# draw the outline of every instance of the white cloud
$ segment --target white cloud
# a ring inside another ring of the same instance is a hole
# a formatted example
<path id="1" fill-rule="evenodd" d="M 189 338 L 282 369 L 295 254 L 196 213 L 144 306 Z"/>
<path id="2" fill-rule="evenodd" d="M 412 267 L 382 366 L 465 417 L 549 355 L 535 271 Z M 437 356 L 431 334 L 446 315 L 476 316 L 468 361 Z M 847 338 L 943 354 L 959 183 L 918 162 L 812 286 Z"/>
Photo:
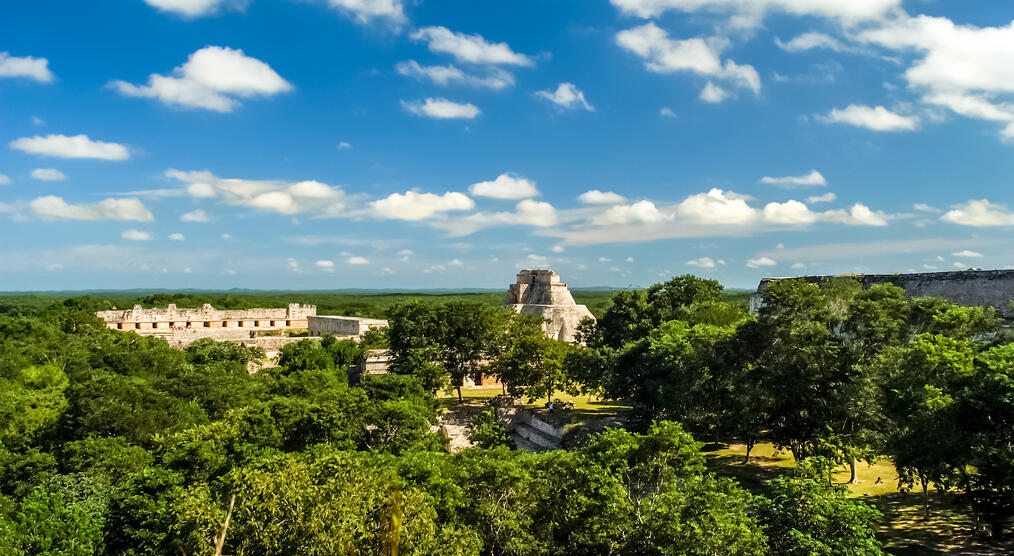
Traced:
<path id="1" fill-rule="evenodd" d="M 983 254 L 975 251 L 969 250 L 962 250 L 964 251 L 955 252 L 951 254 L 956 257 L 973 258 L 982 258 Z"/>
<path id="2" fill-rule="evenodd" d="M 624 260 L 628 263 L 632 263 L 634 262 L 634 258 L 632 257 L 628 257 Z"/>
<path id="3" fill-rule="evenodd" d="M 416 221 L 427 219 L 439 214 L 450 211 L 471 210 L 475 205 L 474 201 L 464 194 L 456 192 L 448 192 L 442 195 L 438 195 L 430 193 L 420 193 L 413 191 L 408 191 L 403 194 L 394 193 L 385 198 L 370 203 L 374 214 L 382 218 Z"/>
<path id="4" fill-rule="evenodd" d="M 769 203 L 764 207 L 763 212 L 765 221 L 777 224 L 787 224 L 791 225 L 804 224 L 810 224 L 818 220 L 819 216 L 813 212 L 803 203 L 794 200 L 790 200 L 783 203 L 773 202 Z"/>
<path id="5" fill-rule="evenodd" d="M 503 173 L 494 180 L 475 183 L 469 187 L 469 191 L 473 196 L 489 197 L 499 199 L 521 199 L 538 196 L 539 193 L 534 182 L 515 174 Z"/>
<path id="6" fill-rule="evenodd" d="M 557 225 L 559 220 L 556 210 L 550 203 L 524 199 L 517 204 L 513 212 L 499 212 L 491 213 L 481 212 L 451 221 L 438 223 L 437 226 L 445 229 L 453 236 L 462 236 L 470 234 L 487 227 L 501 225 L 525 225 L 537 227 L 549 227 Z"/>
<path id="7" fill-rule="evenodd" d="M 146 241 L 152 239 L 149 233 L 134 229 L 129 229 L 122 232 L 121 237 L 128 240 L 135 241 Z"/>
<path id="8" fill-rule="evenodd" d="M 661 212 L 652 201 L 643 200 L 630 204 L 621 204 L 612 206 L 601 214 L 593 218 L 592 222 L 599 225 L 620 225 L 634 223 L 655 223 L 672 219 L 674 215 Z"/>
<path id="9" fill-rule="evenodd" d="M 400 258 L 401 262 L 407 262 L 414 254 L 413 250 L 407 249 L 403 249 L 397 253 Z"/>
<path id="10" fill-rule="evenodd" d="M 874 211 L 865 205 L 856 202 L 847 212 L 843 210 L 834 210 L 823 213 L 823 218 L 829 221 L 838 222 L 850 225 L 885 226 L 888 224 L 887 215 L 880 211 Z"/>
<path id="11" fill-rule="evenodd" d="M 30 174 L 32 178 L 44 181 L 59 181 L 67 179 L 66 175 L 57 169 L 49 168 L 37 168 L 32 170 Z"/>
<path id="12" fill-rule="evenodd" d="M 169 240 L 178 241 L 183 241 L 186 239 L 185 238 L 184 234 L 180 233 L 173 233 L 168 236 Z"/>
<path id="13" fill-rule="evenodd" d="M 695 266 L 701 268 L 712 269 L 716 267 L 716 262 L 712 258 L 708 257 L 701 257 L 700 259 L 691 260 L 686 262 L 687 265 Z"/>
<path id="14" fill-rule="evenodd" d="M 596 189 L 583 192 L 577 199 L 582 203 L 592 205 L 608 205 L 624 203 L 627 199 L 623 196 L 611 191 L 604 192 Z"/>
<path id="15" fill-rule="evenodd" d="M 825 34 L 816 32 L 807 32 L 795 37 L 787 42 L 782 42 L 778 37 L 775 40 L 776 45 L 783 50 L 790 52 L 798 52 L 813 49 L 827 49 L 839 52 L 849 50 L 840 41 Z"/>
<path id="16" fill-rule="evenodd" d="M 128 148 L 121 144 L 91 140 L 87 135 L 81 134 L 74 136 L 67 136 L 59 134 L 51 134 L 46 136 L 21 137 L 11 142 L 9 146 L 14 149 L 28 153 L 61 158 L 81 158 L 111 160 L 125 160 L 131 158 Z"/>
<path id="17" fill-rule="evenodd" d="M 588 111 L 595 111 L 594 107 L 585 99 L 584 93 L 577 88 L 574 84 L 567 82 L 563 82 L 558 85 L 555 91 L 545 90 L 536 92 L 536 96 L 546 99 L 555 104 L 566 109 L 582 108 Z"/>
<path id="18" fill-rule="evenodd" d="M 679 218 L 699 223 L 712 224 L 743 224 L 756 219 L 757 211 L 748 205 L 744 197 L 731 192 L 726 192 L 721 189 L 713 188 L 707 193 L 693 194 L 677 206 L 677 214 Z"/>
<path id="19" fill-rule="evenodd" d="M 464 263 L 459 259 L 456 258 L 451 260 L 448 264 L 451 266 L 463 266 Z"/>
<path id="20" fill-rule="evenodd" d="M 340 150 L 348 149 L 352 148 L 352 147 L 351 143 L 344 141 L 340 141 L 337 147 Z"/>
<path id="21" fill-rule="evenodd" d="M 367 23 L 375 19 L 385 19 L 398 26 L 405 21 L 404 9 L 402 0 L 329 0 L 329 5 L 342 11 L 352 16 L 360 23 Z"/>
<path id="22" fill-rule="evenodd" d="M 516 83 L 512 74 L 499 68 L 488 68 L 486 76 L 481 76 L 467 73 L 453 65 L 439 66 L 423 66 L 414 60 L 400 62 L 395 67 L 397 72 L 402 75 L 419 79 L 426 79 L 438 85 L 445 86 L 459 84 L 479 88 L 488 88 L 494 90 L 499 90 L 513 86 Z"/>
<path id="23" fill-rule="evenodd" d="M 153 221 L 153 217 L 140 200 L 135 198 L 109 198 L 93 204 L 84 204 L 70 205 L 59 196 L 43 196 L 33 200 L 28 204 L 34 213 L 43 218 L 64 219 L 91 221 Z"/>
<path id="24" fill-rule="evenodd" d="M 438 119 L 473 119 L 481 113 L 480 109 L 474 105 L 469 103 L 458 103 L 442 98 L 427 98 L 422 101 L 401 101 L 403 108 L 412 113 L 421 116 Z"/>
<path id="25" fill-rule="evenodd" d="M 660 109 L 660 116 L 672 118 L 677 118 L 677 114 L 669 107 L 664 107 Z"/>
<path id="26" fill-rule="evenodd" d="M 598 261 L 601 263 L 609 263 L 613 261 L 609 258 L 605 257 L 599 257 Z"/>
<path id="27" fill-rule="evenodd" d="M 289 215 L 308 213 L 321 217 L 334 217 L 344 215 L 348 199 L 344 191 L 339 186 L 332 186 L 313 180 L 290 182 L 270 180 L 250 180 L 226 178 L 220 178 L 207 171 L 197 171 L 185 172 L 169 168 L 164 174 L 185 184 L 187 194 L 199 198 L 220 198 L 226 204 L 267 210 Z"/>
<path id="28" fill-rule="evenodd" d="M 1014 226 L 1014 214 L 1004 205 L 992 203 L 986 199 L 970 200 L 963 204 L 955 206 L 940 218 L 944 221 L 965 226 L 982 227 Z"/>
<path id="29" fill-rule="evenodd" d="M 11 179 L 8 175 L 0 173 L 0 185 L 8 185 L 12 183 Z"/>
<path id="30" fill-rule="evenodd" d="M 143 0 L 149 5 L 162 11 L 175 13 L 178 15 L 191 18 L 214 14 L 221 8 L 230 5 L 239 5 L 239 2 L 232 0 Z"/>
<path id="31" fill-rule="evenodd" d="M 900 7 L 902 0 L 611 0 L 612 4 L 624 13 L 644 18 L 654 18 L 670 10 L 692 13 L 705 11 L 729 16 L 731 25 L 739 27 L 752 27 L 760 25 L 765 15 L 772 12 L 801 16 L 813 16 L 833 18 L 845 24 L 857 23 L 864 20 L 877 19 Z"/>
<path id="32" fill-rule="evenodd" d="M 973 118 L 994 121 L 1009 122 L 1014 120 L 1014 108 L 1008 104 L 996 104 L 984 96 L 964 93 L 944 92 L 933 92 L 922 97 L 924 103 L 945 107 L 960 115 Z"/>
<path id="33" fill-rule="evenodd" d="M 699 99 L 705 102 L 716 104 L 723 102 L 730 94 L 724 89 L 709 81 L 702 89 L 699 95 Z"/>
<path id="34" fill-rule="evenodd" d="M 828 203 L 835 201 L 837 198 L 836 194 L 832 192 L 828 192 L 822 195 L 811 196 L 807 198 L 807 203 L 811 204 Z"/>
<path id="35" fill-rule="evenodd" d="M 54 76 L 48 67 L 48 60 L 45 58 L 38 58 L 30 56 L 20 57 L 12 56 L 7 52 L 0 52 L 0 78 L 15 78 L 22 77 L 34 80 L 43 83 L 49 83 L 54 80 Z"/>
<path id="36" fill-rule="evenodd" d="M 820 172 L 814 169 L 808 174 L 797 176 L 788 176 L 776 177 L 766 176 L 761 178 L 760 183 L 778 185 L 791 187 L 796 186 L 827 186 L 826 180 Z"/>
<path id="37" fill-rule="evenodd" d="M 863 127 L 871 130 L 888 132 L 901 131 L 911 131 L 917 129 L 919 122 L 918 118 L 913 116 L 904 116 L 891 111 L 882 106 L 872 107 L 852 104 L 843 109 L 834 109 L 826 116 L 820 118 L 826 123 L 842 123 L 858 127 Z"/>
<path id="38" fill-rule="evenodd" d="M 147 85 L 137 85 L 117 80 L 110 82 L 110 86 L 127 96 L 155 98 L 166 104 L 224 112 L 230 112 L 241 104 L 236 97 L 245 98 L 260 96 L 270 96 L 291 90 L 293 86 L 282 78 L 267 64 L 258 59 L 246 56 L 242 50 L 215 46 L 209 46 L 193 52 L 184 64 L 174 69 L 171 76 L 150 74 Z"/>
<path id="39" fill-rule="evenodd" d="M 412 39 L 427 42 L 430 50 L 434 52 L 450 54 L 461 62 L 476 64 L 486 64 L 528 66 L 533 65 L 532 59 L 524 55 L 514 52 L 507 43 L 491 43 L 478 34 L 471 35 L 455 32 L 441 26 L 429 26 L 418 30 L 411 35 Z"/>
<path id="40" fill-rule="evenodd" d="M 180 220 L 184 222 L 198 222 L 203 223 L 212 221 L 211 219 L 203 209 L 197 209 L 195 210 L 181 215 Z"/>
<path id="41" fill-rule="evenodd" d="M 765 256 L 754 259 L 749 259 L 745 265 L 750 268 L 755 268 L 768 267 L 777 265 L 777 261 Z"/>
<path id="42" fill-rule="evenodd" d="M 315 262 L 315 266 L 325 272 L 334 273 L 335 264 L 332 260 L 319 260 Z"/>
<path id="43" fill-rule="evenodd" d="M 651 22 L 642 26 L 622 31 L 616 34 L 616 41 L 619 46 L 645 59 L 645 67 L 650 71 L 660 73 L 670 73 L 686 71 L 721 80 L 738 87 L 750 89 L 755 93 L 759 92 L 761 84 L 759 75 L 751 65 L 739 65 L 731 60 L 721 61 L 720 52 L 730 44 L 727 39 L 717 37 L 709 39 L 695 38 L 680 40 L 669 39 L 667 32 Z"/>
<path id="44" fill-rule="evenodd" d="M 364 265 L 369 264 L 369 260 L 361 256 L 352 256 L 347 259 L 345 263 L 352 265 Z"/>
<path id="45" fill-rule="evenodd" d="M 942 210 L 924 203 L 915 203 L 913 206 L 914 210 L 922 212 L 937 213 L 942 212 Z"/>
<path id="46" fill-rule="evenodd" d="M 560 245 L 557 245 L 553 246 L 552 251 L 554 253 L 563 253 L 565 250 L 564 246 Z"/>

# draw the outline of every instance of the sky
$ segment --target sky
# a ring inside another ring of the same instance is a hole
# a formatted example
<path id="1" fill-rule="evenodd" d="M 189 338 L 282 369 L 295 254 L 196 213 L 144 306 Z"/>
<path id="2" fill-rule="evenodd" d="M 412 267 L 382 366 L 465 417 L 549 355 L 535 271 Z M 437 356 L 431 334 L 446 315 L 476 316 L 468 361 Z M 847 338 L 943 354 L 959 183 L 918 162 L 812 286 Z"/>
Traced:
<path id="1" fill-rule="evenodd" d="M 243 288 L 288 289 L 506 287 L 521 268 L 554 268 L 572 287 L 645 286 L 686 272 L 717 279 L 728 287 L 755 287 L 761 277 L 860 272 L 890 273 L 1010 268 L 1014 265 L 1010 184 L 1014 169 L 1014 3 L 1001 0 L 580 0 L 487 2 L 424 0 L 124 0 L 93 2 L 39 1 L 5 3 L 0 20 L 0 290 Z"/>

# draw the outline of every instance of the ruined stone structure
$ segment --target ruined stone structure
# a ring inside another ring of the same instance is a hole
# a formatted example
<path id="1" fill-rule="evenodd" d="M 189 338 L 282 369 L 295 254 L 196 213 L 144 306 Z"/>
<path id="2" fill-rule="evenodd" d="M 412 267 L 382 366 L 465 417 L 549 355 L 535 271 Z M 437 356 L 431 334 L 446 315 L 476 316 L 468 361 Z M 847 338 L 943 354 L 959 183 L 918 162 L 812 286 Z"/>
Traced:
<path id="1" fill-rule="evenodd" d="M 511 306 L 519 313 L 539 316 L 544 319 L 543 328 L 547 335 L 552 338 L 570 342 L 574 341 L 577 328 L 581 321 L 586 318 L 595 319 L 585 305 L 577 305 L 568 289 L 566 284 L 561 282 L 558 274 L 547 269 L 523 270 L 518 273 L 516 283 L 510 285 L 503 304 Z"/>
<path id="2" fill-rule="evenodd" d="M 130 331 L 143 335 L 164 337 L 173 346 L 184 346 L 202 338 L 210 338 L 221 341 L 240 341 L 276 331 L 307 329 L 308 317 L 316 315 L 316 307 L 312 305 L 289 304 L 287 308 L 261 308 L 245 310 L 217 310 L 208 303 L 199 308 L 177 308 L 174 303 L 165 308 L 144 309 L 139 304 L 128 310 L 114 310 L 97 312 L 96 316 L 104 321 L 110 329 Z"/>
<path id="3" fill-rule="evenodd" d="M 365 332 L 369 330 L 388 327 L 388 321 L 384 319 L 376 319 L 340 316 L 308 316 L 308 329 L 310 336 L 323 336 L 328 334 L 338 336 L 360 336 Z"/>
<path id="4" fill-rule="evenodd" d="M 823 283 L 836 279 L 852 279 L 858 281 L 865 288 L 878 284 L 890 283 L 904 289 L 908 297 L 940 297 L 958 305 L 969 306 L 994 307 L 998 316 L 1010 320 L 1014 319 L 1014 270 L 968 270 L 964 271 L 905 274 L 850 274 L 819 276 L 804 276 L 800 278 L 812 283 Z M 760 281 L 757 292 L 750 297 L 750 311 L 756 314 L 763 302 L 763 295 L 771 283 L 788 278 L 765 278 Z"/>

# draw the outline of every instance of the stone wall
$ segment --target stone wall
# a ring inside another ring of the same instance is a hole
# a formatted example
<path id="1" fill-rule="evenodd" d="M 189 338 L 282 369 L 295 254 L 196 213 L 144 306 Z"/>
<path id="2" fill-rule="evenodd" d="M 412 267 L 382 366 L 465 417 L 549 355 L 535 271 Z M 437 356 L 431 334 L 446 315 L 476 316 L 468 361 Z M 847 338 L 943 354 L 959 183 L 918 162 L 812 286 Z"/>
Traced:
<path id="1" fill-rule="evenodd" d="M 307 318 L 309 335 L 316 336 L 332 335 L 339 336 L 359 336 L 368 330 L 388 327 L 388 321 L 383 319 L 372 319 L 355 317 L 333 316 L 311 316 Z"/>
<path id="2" fill-rule="evenodd" d="M 854 279 L 867 288 L 875 284 L 891 283 L 905 290 L 907 297 L 940 297 L 959 305 L 970 306 L 993 307 L 999 316 L 1009 320 L 1014 318 L 1014 309 L 1011 304 L 1014 299 L 1014 270 L 968 270 L 962 271 L 903 274 L 853 274 L 818 276 L 804 276 L 800 278 L 812 283 L 823 283 L 836 279 Z M 755 313 L 761 308 L 763 295 L 771 283 L 787 278 L 763 278 L 760 283 L 757 292 L 750 297 L 750 310 Z"/>
<path id="3" fill-rule="evenodd" d="M 97 312 L 96 316 L 104 321 L 109 329 L 132 331 L 141 335 L 164 337 L 172 346 L 184 346 L 202 338 L 210 338 L 220 341 L 236 341 L 275 331 L 306 329 L 308 317 L 316 314 L 316 307 L 312 305 L 289 304 L 286 308 L 262 308 L 243 310 L 218 310 L 206 303 L 200 308 L 177 308 L 175 304 L 169 304 L 167 308 L 144 309 L 139 304 L 128 310 L 115 310 Z"/>
<path id="4" fill-rule="evenodd" d="M 516 283 L 510 285 L 503 304 L 513 307 L 518 313 L 537 316 L 543 319 L 543 329 L 549 337 L 563 341 L 574 342 L 579 323 L 586 318 L 595 319 L 585 305 L 577 305 L 565 283 L 560 282 L 560 276 L 548 268 L 547 269 L 523 270 L 518 273 Z"/>

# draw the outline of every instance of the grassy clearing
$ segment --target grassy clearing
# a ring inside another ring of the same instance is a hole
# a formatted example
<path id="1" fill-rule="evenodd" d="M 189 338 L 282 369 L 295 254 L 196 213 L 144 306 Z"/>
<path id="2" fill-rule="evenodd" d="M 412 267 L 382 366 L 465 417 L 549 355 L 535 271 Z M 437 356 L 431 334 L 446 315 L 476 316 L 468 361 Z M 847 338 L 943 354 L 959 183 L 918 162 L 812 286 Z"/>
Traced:
<path id="1" fill-rule="evenodd" d="M 537 400 L 530 404 L 523 404 L 526 408 L 539 411 L 541 417 L 557 425 L 563 426 L 566 433 L 577 427 L 593 426 L 604 420 L 622 416 L 631 410 L 632 406 L 624 401 L 604 400 L 588 395 L 571 396 L 561 393 L 553 397 L 574 403 L 574 409 L 568 410 L 549 412 L 545 408 L 545 400 Z M 471 404 L 482 402 L 502 393 L 502 388 L 484 388 L 462 389 L 463 404 Z M 442 407 L 449 409 L 459 404 L 456 391 L 441 393 L 440 400 Z"/>
<path id="2" fill-rule="evenodd" d="M 858 483 L 846 486 L 854 496 L 875 504 L 884 516 L 877 531 L 890 553 L 899 555 L 934 554 L 988 555 L 1014 553 L 1014 540 L 1003 543 L 995 543 L 984 537 L 971 534 L 974 528 L 973 520 L 967 506 L 957 497 L 931 489 L 929 500 L 930 518 L 925 520 L 922 494 L 899 491 L 897 471 L 889 460 L 881 459 L 872 464 L 860 463 L 857 468 Z M 753 490 L 763 490 L 764 483 L 790 470 L 795 465 L 791 453 L 766 443 L 753 447 L 750 463 L 744 464 L 745 446 L 741 444 L 706 446 L 704 450 L 710 467 L 718 473 L 735 477 L 745 486 Z M 843 466 L 834 473 L 834 481 L 845 484 L 849 479 L 849 470 Z"/>

